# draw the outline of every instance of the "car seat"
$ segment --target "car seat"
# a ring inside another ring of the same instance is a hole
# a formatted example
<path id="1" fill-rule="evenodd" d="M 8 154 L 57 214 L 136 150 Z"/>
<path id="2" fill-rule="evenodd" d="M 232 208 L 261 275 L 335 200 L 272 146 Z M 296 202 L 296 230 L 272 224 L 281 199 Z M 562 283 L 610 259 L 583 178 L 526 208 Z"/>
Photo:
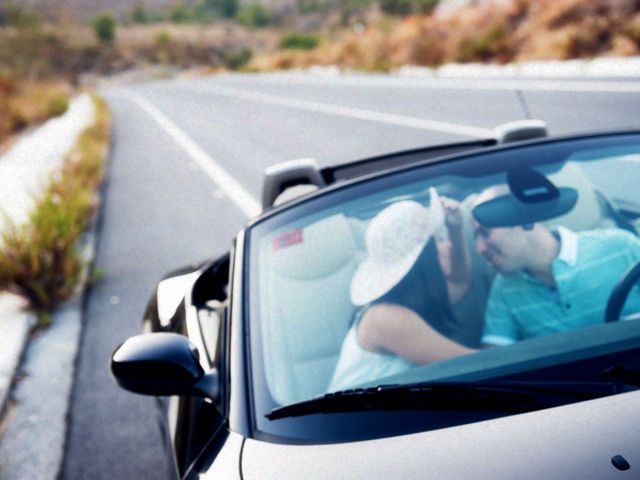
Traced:
<path id="1" fill-rule="evenodd" d="M 358 253 L 349 224 L 344 215 L 337 214 L 301 229 L 296 242 L 279 249 L 260 255 L 264 263 L 261 267 L 260 285 L 261 293 L 260 317 L 264 350 L 264 362 L 268 386 L 274 400 L 281 405 L 298 401 L 324 393 L 333 373 L 342 344 L 354 315 L 355 307 L 350 303 L 349 286 L 358 262 Z M 272 242 L 266 242 L 263 248 L 273 249 Z"/>
<path id="2" fill-rule="evenodd" d="M 602 196 L 595 189 L 592 183 L 579 165 L 569 161 L 560 170 L 547 176 L 556 186 L 569 187 L 576 189 L 578 193 L 578 200 L 574 208 L 564 215 L 545 222 L 548 227 L 563 226 L 575 231 L 579 231 L 597 228 L 613 228 L 617 226 L 615 219 L 610 215 L 611 211 L 605 207 Z"/>

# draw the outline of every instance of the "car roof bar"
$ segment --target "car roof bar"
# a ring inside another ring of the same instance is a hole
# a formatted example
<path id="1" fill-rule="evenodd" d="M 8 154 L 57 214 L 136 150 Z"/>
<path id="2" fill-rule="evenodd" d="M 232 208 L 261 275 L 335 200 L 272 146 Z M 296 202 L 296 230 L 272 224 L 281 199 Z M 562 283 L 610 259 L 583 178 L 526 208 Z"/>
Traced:
<path id="1" fill-rule="evenodd" d="M 530 120 L 515 121 L 502 124 L 494 128 L 495 137 L 498 144 L 502 144 L 539 138 L 542 138 L 548 136 L 547 127 L 545 122 L 541 120 L 529 119 Z"/>
<path id="2" fill-rule="evenodd" d="M 331 167 L 320 168 L 316 160 L 311 158 L 303 158 L 286 161 L 268 167 L 264 173 L 262 200 L 262 206 L 265 211 L 288 200 L 338 181 L 368 174 L 380 170 L 380 166 L 383 162 L 389 168 L 427 159 L 431 157 L 438 157 L 471 149 L 540 138 L 548 136 L 545 121 L 530 119 L 505 123 L 494 128 L 494 138 L 453 144 L 439 145 L 423 148 L 351 162 Z"/>
<path id="3" fill-rule="evenodd" d="M 264 173 L 264 177 L 262 199 L 262 204 L 263 210 L 267 210 L 273 206 L 300 195 L 300 190 L 308 191 L 323 187 L 326 183 L 320 171 L 319 165 L 315 159 L 309 158 L 300 158 L 279 163 L 271 166 L 266 169 Z M 304 186 L 303 189 L 296 189 L 296 193 L 291 192 L 287 192 L 286 198 L 282 194 L 286 191 L 299 186 Z"/>

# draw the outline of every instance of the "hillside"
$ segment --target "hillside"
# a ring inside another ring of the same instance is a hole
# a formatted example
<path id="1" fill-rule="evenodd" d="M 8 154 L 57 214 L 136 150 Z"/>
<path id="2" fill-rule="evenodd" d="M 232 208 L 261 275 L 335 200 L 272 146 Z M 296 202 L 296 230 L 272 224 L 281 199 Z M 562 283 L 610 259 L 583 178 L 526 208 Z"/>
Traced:
<path id="1" fill-rule="evenodd" d="M 172 6 L 182 3 L 189 7 L 194 6 L 199 0 L 21 0 L 15 2 L 26 8 L 37 12 L 47 19 L 55 21 L 61 19 L 79 21 L 85 21 L 103 12 L 113 12 L 119 20 L 127 19 L 135 7 L 139 5 L 144 7 L 149 12 L 168 12 Z M 295 8 L 296 0 L 261 0 L 257 2 L 275 11 L 290 11 Z M 8 3 L 10 0 L 0 0 L 0 5 Z M 249 1 L 241 1 L 238 3 L 254 3 Z"/>
<path id="2" fill-rule="evenodd" d="M 129 0 L 25 0 L 6 9 L 7 0 L 0 0 L 0 144 L 14 133 L 64 110 L 71 88 L 97 76 L 109 76 L 123 72 L 153 71 L 165 75 L 180 69 L 265 71 L 328 65 L 346 69 L 373 71 L 389 71 L 409 65 L 426 66 L 476 62 L 500 64 L 532 60 L 589 58 L 607 56 L 640 56 L 640 0 L 497 0 L 489 1 L 443 0 L 434 11 L 434 0 L 295 0 L 305 14 L 296 14 L 288 0 L 268 0 L 274 9 L 282 8 L 281 16 L 260 16 L 261 11 L 243 5 L 252 16 L 234 15 L 224 19 L 214 16 L 205 22 L 186 16 L 133 23 L 105 18 L 109 30 L 100 36 L 88 22 L 77 22 L 72 19 L 81 14 L 88 18 L 107 8 L 125 16 L 133 4 Z M 55 21 L 39 21 L 44 6 L 55 11 Z M 145 0 L 146 7 L 167 5 L 178 0 Z M 30 4 L 37 13 L 23 9 Z M 238 0 L 197 0 L 223 2 Z M 350 5 L 358 8 L 345 10 Z"/>
<path id="3" fill-rule="evenodd" d="M 640 0 L 441 0 L 434 10 L 436 0 L 262 0 L 284 12 L 277 18 L 259 11 L 249 11 L 253 15 L 242 16 L 251 0 L 243 0 L 243 7 L 235 0 L 190 0 L 193 6 L 186 16 L 155 21 L 149 20 L 113 25 L 113 39 L 98 40 L 87 23 L 49 23 L 39 27 L 19 24 L 20 29 L 3 28 L 0 8 L 0 69 L 20 68 L 31 77 L 57 71 L 75 76 L 87 72 L 110 73 L 148 63 L 182 67 L 203 66 L 261 70 L 329 65 L 368 70 L 386 70 L 408 65 L 430 65 L 475 62 L 503 63 L 526 60 L 588 58 L 598 56 L 630 56 L 640 54 Z M 88 15 L 108 7 L 124 15 L 137 2 L 121 0 L 23 0 L 24 4 L 35 6 L 37 14 L 42 15 L 39 5 L 46 3 L 49 10 L 59 4 L 58 15 Z M 233 5 L 237 15 L 224 18 L 213 16 L 206 22 L 196 21 L 202 5 Z M 143 0 L 146 8 L 166 6 L 182 0 Z"/>
<path id="4" fill-rule="evenodd" d="M 394 20 L 386 18 L 362 26 L 328 34 L 317 48 L 307 51 L 284 51 L 254 59 L 251 66 L 259 70 L 269 70 L 275 68 L 303 68 L 315 65 L 337 65 L 347 68 L 371 70 L 388 70 L 407 65 L 421 65 L 436 66 L 447 63 L 504 63 L 533 60 L 590 58 L 600 56 L 632 56 L 640 54 L 640 0 L 502 0 L 493 2 L 472 2 L 453 11 L 409 16 Z"/>

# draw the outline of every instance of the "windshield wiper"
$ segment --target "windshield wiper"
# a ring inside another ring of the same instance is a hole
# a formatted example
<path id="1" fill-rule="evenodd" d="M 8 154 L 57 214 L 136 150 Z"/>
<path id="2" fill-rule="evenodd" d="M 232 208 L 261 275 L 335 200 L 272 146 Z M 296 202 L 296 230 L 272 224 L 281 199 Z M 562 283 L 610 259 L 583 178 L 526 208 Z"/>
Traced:
<path id="1" fill-rule="evenodd" d="M 400 385 L 381 385 L 376 387 L 351 389 L 327 394 L 297 403 L 273 409 L 266 417 L 270 420 L 321 413 L 330 413 L 375 410 L 404 410 L 409 409 L 432 410 L 500 412 L 509 413 L 523 413 L 585 400 L 595 399 L 631 390 L 614 382 L 552 382 L 502 381 L 500 382 L 446 382 Z"/>

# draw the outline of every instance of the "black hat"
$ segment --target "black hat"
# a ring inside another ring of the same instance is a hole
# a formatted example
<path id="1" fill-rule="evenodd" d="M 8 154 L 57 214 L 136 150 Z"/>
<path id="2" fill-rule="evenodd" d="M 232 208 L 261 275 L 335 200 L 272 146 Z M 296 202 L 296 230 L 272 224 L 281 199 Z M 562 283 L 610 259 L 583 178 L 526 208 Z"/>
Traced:
<path id="1" fill-rule="evenodd" d="M 543 174 L 527 167 L 512 170 L 507 173 L 507 182 L 510 193 L 500 196 L 479 204 L 472 211 L 474 218 L 482 225 L 489 228 L 522 226 L 531 225 L 537 222 L 549 220 L 565 214 L 572 210 L 578 200 L 578 193 L 575 189 L 568 187 L 557 187 Z"/>

